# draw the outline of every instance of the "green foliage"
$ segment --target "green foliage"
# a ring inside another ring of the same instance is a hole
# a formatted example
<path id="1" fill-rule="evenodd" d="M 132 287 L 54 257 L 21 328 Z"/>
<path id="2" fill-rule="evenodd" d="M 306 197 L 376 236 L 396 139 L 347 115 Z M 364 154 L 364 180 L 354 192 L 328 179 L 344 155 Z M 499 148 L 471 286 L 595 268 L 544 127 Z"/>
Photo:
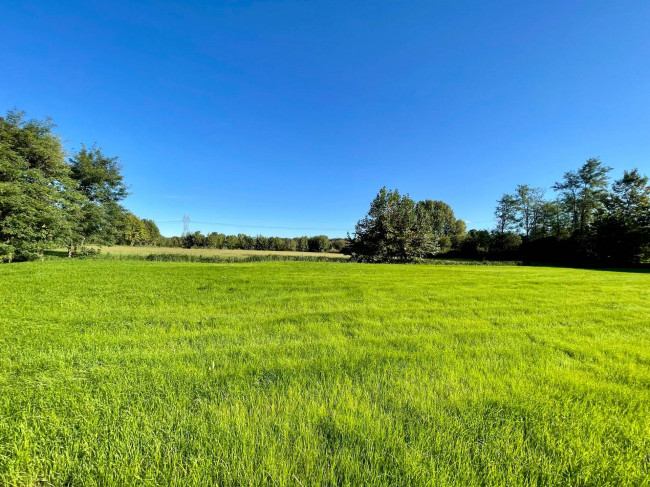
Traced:
<path id="1" fill-rule="evenodd" d="M 650 337 L 647 324 L 650 313 L 650 274 L 549 268 L 469 266 L 399 266 L 298 262 L 215 264 L 62 260 L 0 266 L 0 485 L 142 485 L 146 486 L 265 485 L 461 486 L 502 485 L 641 486 L 647 484 L 650 398 Z"/>
<path id="2" fill-rule="evenodd" d="M 14 111 L 0 118 L 0 243 L 2 247 L 2 260 L 27 260 L 41 257 L 43 249 L 57 242 L 75 240 L 76 230 L 73 220 L 78 214 L 82 201 L 73 194 L 75 185 L 70 176 L 70 170 L 65 161 L 60 139 L 52 133 L 53 124 L 48 120 L 41 122 L 33 120 L 25 121 L 23 113 Z"/>
<path id="3" fill-rule="evenodd" d="M 230 235 L 213 232 L 206 236 L 199 231 L 194 232 L 186 236 L 166 238 L 162 237 L 152 221 L 142 220 L 144 224 L 150 223 L 153 227 L 146 235 L 156 235 L 151 238 L 140 238 L 133 240 L 127 238 L 123 243 L 131 245 L 159 245 L 169 247 L 202 248 L 242 250 L 277 251 L 293 252 L 297 251 L 304 252 L 330 252 L 331 242 L 327 236 L 288 238 L 259 236 L 253 237 L 244 234 Z M 345 239 L 337 239 L 337 252 L 345 246 Z M 135 216 L 131 214 L 132 225 L 140 228 Z M 131 235 L 127 228 L 126 236 Z"/>
<path id="4" fill-rule="evenodd" d="M 347 244 L 346 239 L 340 238 L 333 238 L 335 239 L 330 239 L 330 250 L 334 252 L 342 252 L 345 248 Z"/>
<path id="5" fill-rule="evenodd" d="M 501 234 L 511 230 L 515 227 L 517 220 L 517 201 L 514 195 L 508 194 L 504 194 L 497 202 L 497 206 L 494 213 L 496 224 L 496 231 Z"/>
<path id="6" fill-rule="evenodd" d="M 308 250 L 312 252 L 329 252 L 330 248 L 330 243 L 328 237 L 323 235 L 318 235 L 320 236 L 315 236 L 308 239 Z"/>
<path id="7" fill-rule="evenodd" d="M 650 261 L 650 185 L 648 185 L 648 177 L 642 176 L 637 169 L 630 171 L 625 171 L 624 176 L 613 184 L 612 191 L 605 200 L 606 211 L 597 222 L 596 229 L 596 239 L 599 255 L 609 260 L 614 260 L 620 263 L 640 263 Z"/>
<path id="8" fill-rule="evenodd" d="M 397 190 L 388 190 L 384 187 L 380 191 L 371 204 L 370 209 L 366 217 L 358 222 L 355 228 L 355 237 L 350 239 L 347 251 L 357 260 L 368 262 L 410 262 L 450 250 L 453 245 L 459 245 L 464 237 L 465 227 L 464 223 L 456 219 L 450 206 L 440 201 L 427 200 L 416 203 L 407 195 L 401 196 Z"/>
<path id="9" fill-rule="evenodd" d="M 296 245 L 296 250 L 298 251 L 305 252 L 309 251 L 308 241 L 308 237 L 307 236 L 304 236 L 297 238 Z"/>
<path id="10" fill-rule="evenodd" d="M 121 172 L 122 168 L 117 157 L 106 157 L 95 144 L 88 150 L 82 143 L 82 148 L 70 160 L 70 165 L 72 176 L 78 183 L 80 191 L 84 193 L 90 202 L 103 204 L 109 202 L 117 203 L 125 198 L 128 194 Z"/>
<path id="11" fill-rule="evenodd" d="M 134 223 L 118 203 L 127 195 L 117 158 L 106 157 L 96 145 L 89 149 L 84 146 L 66 162 L 60 138 L 53 133 L 54 125 L 49 121 L 25 121 L 23 112 L 10 111 L 5 118 L 0 117 L 0 261 L 29 260 L 42 257 L 45 248 L 57 245 L 66 245 L 71 256 L 88 243 L 112 244 L 126 239 L 149 242 L 162 239 L 153 222 L 146 223 L 144 229 L 136 229 Z M 125 231 L 131 232 L 127 237 Z"/>
<path id="12" fill-rule="evenodd" d="M 603 164 L 598 158 L 590 158 L 578 170 L 565 173 L 563 181 L 555 183 L 554 189 L 560 192 L 562 204 L 571 216 L 573 234 L 586 235 L 590 225 L 594 220 L 599 211 L 603 208 L 605 199 L 607 195 L 608 173 L 611 169 Z"/>
<path id="13" fill-rule="evenodd" d="M 106 157 L 99 148 L 95 145 L 88 149 L 83 144 L 81 149 L 69 159 L 72 177 L 77 181 L 78 189 L 85 198 L 82 208 L 81 216 L 77 219 L 79 230 L 85 241 L 110 245 L 118 242 L 127 242 L 133 244 L 144 242 L 153 243 L 156 238 L 160 239 L 160 233 L 154 223 L 150 220 L 138 221 L 137 217 L 125 211 L 119 204 L 128 194 L 121 172 L 121 167 L 117 157 Z"/>
<path id="14" fill-rule="evenodd" d="M 607 167 L 597 158 L 591 158 L 577 170 L 565 173 L 563 180 L 554 184 L 554 189 L 560 193 L 555 201 L 544 201 L 542 190 L 525 185 L 518 185 L 515 195 L 506 194 L 499 200 L 495 211 L 496 229 L 486 242 L 478 242 L 474 235 L 463 246 L 460 255 L 490 258 L 521 259 L 561 263 L 572 265 L 637 265 L 650 262 L 650 189 L 647 178 L 635 170 L 625 172 L 623 177 L 608 188 L 608 174 L 611 168 Z M 521 231 L 521 237 L 517 238 L 513 231 Z"/>

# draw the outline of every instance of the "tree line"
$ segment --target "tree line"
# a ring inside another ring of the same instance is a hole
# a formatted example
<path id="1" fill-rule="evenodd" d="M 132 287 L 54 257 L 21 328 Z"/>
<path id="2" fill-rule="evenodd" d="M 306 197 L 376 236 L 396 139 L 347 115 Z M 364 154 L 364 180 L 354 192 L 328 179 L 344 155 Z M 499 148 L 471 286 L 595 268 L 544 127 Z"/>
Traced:
<path id="1" fill-rule="evenodd" d="M 344 238 L 330 238 L 324 235 L 295 237 L 293 238 L 257 236 L 252 236 L 244 234 L 230 235 L 217 232 L 212 232 L 206 235 L 198 231 L 183 236 L 163 237 L 152 244 L 168 247 L 197 248 L 230 249 L 274 251 L 326 252 L 341 252 L 347 243 Z"/>
<path id="2" fill-rule="evenodd" d="M 89 245 L 148 245 L 193 248 L 202 248 L 320 252 L 341 251 L 345 245 L 345 239 L 330 239 L 326 236 L 288 238 L 224 234 L 215 232 L 204 236 L 200 231 L 178 237 L 164 237 L 153 220 L 139 218 L 120 204 L 129 193 L 117 157 L 107 157 L 97 145 L 88 147 L 84 145 L 75 153 L 67 155 L 62 145 L 61 138 L 53 133 L 54 125 L 50 120 L 26 120 L 23 112 L 12 110 L 4 117 L 0 117 L 0 261 L 18 261 L 42 258 L 46 249 L 63 246 L 71 258 Z"/>
<path id="3" fill-rule="evenodd" d="M 97 146 L 86 147 L 82 145 L 80 150 L 68 157 L 62 146 L 61 139 L 53 133 L 52 121 L 25 120 L 24 113 L 15 110 L 0 118 L 0 261 L 30 260 L 42 257 L 44 250 L 56 245 L 67 247 L 70 257 L 88 242 L 108 244 L 122 243 L 131 215 L 120 203 L 128 194 L 117 158 L 105 156 Z"/>
<path id="4" fill-rule="evenodd" d="M 252 236 L 240 233 L 235 235 L 216 232 L 212 232 L 206 235 L 199 231 L 180 236 L 164 237 L 160 232 L 155 222 L 147 219 L 141 219 L 131 213 L 126 213 L 122 232 L 117 242 L 124 245 L 137 246 L 150 246 L 188 248 L 234 249 L 247 250 L 282 251 L 317 252 L 341 252 L 346 245 L 346 240 L 342 238 L 330 238 L 324 235 L 296 237 L 292 238 L 280 237 L 267 237 L 262 235 Z"/>
<path id="5" fill-rule="evenodd" d="M 349 254 L 354 260 L 365 262 L 411 262 L 438 256 L 490 259 L 519 259 L 580 265 L 636 265 L 650 262 L 650 188 L 647 177 L 635 169 L 625 171 L 621 178 L 610 183 L 610 169 L 597 158 L 590 158 L 576 170 L 567 172 L 553 186 L 552 198 L 545 198 L 546 190 L 522 184 L 499 198 L 494 213 L 496 226 L 491 230 L 472 229 L 466 232 L 465 222 L 456 218 L 449 204 L 435 200 L 416 201 L 396 190 L 382 188 L 371 203 L 367 215 L 356 224 L 354 233 L 346 238 L 330 239 L 326 236 L 288 238 L 196 232 L 181 236 L 163 237 L 154 221 L 137 217 L 120 204 L 128 194 L 117 157 L 107 157 L 97 145 L 86 146 L 67 156 L 51 121 L 26 120 L 23 113 L 15 110 L 0 118 L 0 261 L 41 259 L 45 249 L 64 245 L 71 257 L 88 245 L 148 245 L 196 248 L 322 252 L 333 251 Z"/>
<path id="6" fill-rule="evenodd" d="M 647 177 L 635 169 L 625 171 L 623 177 L 610 184 L 609 173 L 611 169 L 596 158 L 591 158 L 576 170 L 567 172 L 553 185 L 554 197 L 547 200 L 543 189 L 524 184 L 518 185 L 513 193 L 507 193 L 498 199 L 494 213 L 496 225 L 492 230 L 471 229 L 466 234 L 464 223 L 456 219 L 450 207 L 443 202 L 427 200 L 416 202 L 394 190 L 382 188 L 371 204 L 368 215 L 357 223 L 354 236 L 349 238 L 347 250 L 355 260 L 370 262 L 409 262 L 436 256 L 488 259 L 511 259 L 575 265 L 636 265 L 650 262 L 650 188 Z"/>
<path id="7" fill-rule="evenodd" d="M 524 184 L 517 186 L 514 192 L 504 194 L 497 202 L 495 212 L 496 228 L 491 232 L 475 230 L 469 232 L 459 253 L 475 257 L 502 257 L 582 265 L 600 264 L 607 265 L 635 265 L 650 262 L 650 188 L 648 178 L 636 169 L 626 170 L 621 178 L 610 183 L 609 173 L 612 169 L 601 162 L 599 158 L 590 158 L 576 170 L 566 172 L 553 186 L 554 193 L 552 198 L 545 198 L 545 190 Z"/>

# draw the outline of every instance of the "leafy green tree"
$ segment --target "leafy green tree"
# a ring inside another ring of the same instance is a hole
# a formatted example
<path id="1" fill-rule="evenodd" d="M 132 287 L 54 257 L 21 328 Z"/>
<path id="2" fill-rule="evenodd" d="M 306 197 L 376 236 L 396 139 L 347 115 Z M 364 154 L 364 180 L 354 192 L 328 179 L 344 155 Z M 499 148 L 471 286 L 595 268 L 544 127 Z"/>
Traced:
<path id="1" fill-rule="evenodd" d="M 539 188 L 533 188 L 528 185 L 517 185 L 515 196 L 515 204 L 516 214 L 515 219 L 520 228 L 522 229 L 525 236 L 529 237 L 533 236 L 535 230 L 541 216 L 541 210 L 543 202 L 543 191 Z"/>
<path id="2" fill-rule="evenodd" d="M 284 243 L 284 250 L 291 251 L 295 251 L 297 250 L 296 245 L 296 239 L 290 238 L 285 238 L 283 239 Z"/>
<path id="3" fill-rule="evenodd" d="M 318 236 L 310 237 L 308 240 L 308 250 L 311 252 L 328 252 L 330 249 L 330 245 L 329 238 L 323 234 Z"/>
<path id="4" fill-rule="evenodd" d="M 141 245 L 145 242 L 145 228 L 141 220 L 135 215 L 129 212 L 125 216 L 123 221 L 124 227 L 124 231 L 121 243 L 132 246 Z"/>
<path id="5" fill-rule="evenodd" d="M 254 248 L 256 250 L 268 250 L 269 248 L 269 240 L 266 236 L 259 235 L 255 237 L 255 241 Z"/>
<path id="6" fill-rule="evenodd" d="M 560 198 L 567 212 L 571 215 L 573 234 L 587 235 L 589 228 L 599 211 L 603 209 L 608 187 L 608 174 L 611 168 L 604 165 L 599 158 L 590 158 L 578 170 L 565 173 L 563 181 L 555 183 L 553 188 L 560 192 Z"/>
<path id="7" fill-rule="evenodd" d="M 650 257 L 650 187 L 648 183 L 648 177 L 642 175 L 635 169 L 631 171 L 625 171 L 622 178 L 614 182 L 611 192 L 605 200 L 605 211 L 597 222 L 596 240 L 598 248 L 599 258 L 606 260 L 611 260 L 622 263 L 634 264 L 649 261 Z"/>
<path id="8" fill-rule="evenodd" d="M 502 257 L 512 257 L 522 244 L 522 236 L 514 232 L 506 232 L 504 233 L 494 232 L 491 236 L 488 249 L 491 254 L 501 254 Z"/>
<path id="9" fill-rule="evenodd" d="M 256 239 L 250 236 L 243 234 L 238 234 L 237 239 L 238 237 L 238 243 L 236 248 L 247 250 L 251 250 L 256 248 Z"/>
<path id="10" fill-rule="evenodd" d="M 330 242 L 331 250 L 335 252 L 342 252 L 346 245 L 346 239 L 340 238 L 333 238 L 335 239 L 330 239 Z"/>
<path id="11" fill-rule="evenodd" d="M 69 243 L 76 239 L 77 233 L 71 217 L 77 214 L 83 200 L 73 193 L 75 184 L 70 175 L 70 170 L 64 159 L 65 155 L 59 137 L 54 135 L 51 121 L 24 120 L 24 112 L 11 111 L 4 117 L 0 117 L 0 260 L 27 260 L 41 257 L 44 249 L 57 243 Z"/>
<path id="12" fill-rule="evenodd" d="M 195 232 L 185 235 L 184 240 L 184 248 L 207 248 L 209 245 L 209 239 L 199 231 L 195 231 Z"/>
<path id="13" fill-rule="evenodd" d="M 230 249 L 236 249 L 241 248 L 240 245 L 240 241 L 237 235 L 227 235 L 225 239 L 225 248 Z"/>
<path id="14" fill-rule="evenodd" d="M 539 215 L 536 221 L 535 237 L 548 237 L 565 238 L 569 236 L 570 230 L 570 222 L 567 218 L 567 214 L 563 209 L 562 201 L 543 201 L 539 209 Z"/>
<path id="15" fill-rule="evenodd" d="M 451 241 L 452 249 L 459 249 L 466 236 L 466 225 L 465 221 L 461 219 L 457 219 L 455 223 L 455 228 L 454 232 L 451 236 Z"/>
<path id="16" fill-rule="evenodd" d="M 208 242 L 208 246 L 211 248 L 221 249 L 224 248 L 226 235 L 216 232 L 212 232 L 207 236 Z"/>
<path id="17" fill-rule="evenodd" d="M 486 230 L 480 230 L 472 229 L 467 232 L 466 236 L 461 245 L 461 253 L 466 256 L 471 257 L 484 257 L 490 250 L 492 239 L 490 232 Z"/>
<path id="18" fill-rule="evenodd" d="M 432 214 L 425 203 L 419 206 L 407 195 L 401 196 L 397 190 L 388 190 L 384 187 L 379 192 L 371 204 L 368 214 L 356 224 L 354 238 L 349 239 L 349 253 L 356 260 L 371 262 L 407 262 L 437 253 L 439 249 L 438 237 L 434 236 Z"/>
<path id="19" fill-rule="evenodd" d="M 497 226 L 496 229 L 498 233 L 502 234 L 511 230 L 517 224 L 517 200 L 515 196 L 505 193 L 497 202 L 497 206 L 494 213 Z"/>
<path id="20" fill-rule="evenodd" d="M 285 244 L 282 238 L 276 237 L 270 237 L 268 240 L 268 249 L 274 251 L 281 251 L 286 250 L 285 245 Z"/>
<path id="21" fill-rule="evenodd" d="M 159 229 L 153 220 L 147 219 L 142 219 L 141 221 L 144 228 L 145 240 L 146 244 L 158 246 L 162 244 L 163 237 L 162 236 Z"/>
<path id="22" fill-rule="evenodd" d="M 298 237 L 296 240 L 296 250 L 301 252 L 305 252 L 309 251 L 308 240 L 309 240 L 307 236 L 301 236 L 303 237 Z"/>
<path id="23" fill-rule="evenodd" d="M 81 149 L 69 159 L 72 177 L 77 182 L 79 191 L 86 197 L 78 224 L 83 240 L 87 239 L 95 243 L 113 244 L 119 237 L 118 232 L 124 219 L 125 211 L 119 204 L 128 194 L 121 172 L 121 167 L 117 157 L 106 157 L 95 144 L 89 149 L 82 145 Z M 142 229 L 144 242 L 150 243 L 153 238 L 146 235 L 149 228 Z"/>
<path id="24" fill-rule="evenodd" d="M 457 220 L 451 207 L 442 201 L 427 200 L 416 203 L 416 216 L 418 221 L 418 225 L 422 225 L 421 235 L 431 240 L 428 244 L 430 248 L 429 253 L 446 252 L 457 246 L 465 234 L 465 224 L 461 220 Z"/>

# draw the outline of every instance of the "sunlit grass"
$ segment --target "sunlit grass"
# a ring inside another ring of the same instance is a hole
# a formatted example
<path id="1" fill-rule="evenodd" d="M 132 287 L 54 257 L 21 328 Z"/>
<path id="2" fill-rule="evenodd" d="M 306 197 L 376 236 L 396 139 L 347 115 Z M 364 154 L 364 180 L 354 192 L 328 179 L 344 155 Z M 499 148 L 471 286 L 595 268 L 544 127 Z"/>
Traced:
<path id="1" fill-rule="evenodd" d="M 102 254 L 121 255 L 135 255 L 146 256 L 152 254 L 170 254 L 177 255 L 179 254 L 197 256 L 222 256 L 229 257 L 252 256 L 277 255 L 280 256 L 295 256 L 312 257 L 316 256 L 327 257 L 333 259 L 348 259 L 349 257 L 340 253 L 326 252 L 328 253 L 282 251 L 260 250 L 222 249 L 202 248 L 184 249 L 186 248 L 172 247 L 136 246 L 116 246 L 91 247 L 94 248 L 99 248 Z"/>
<path id="2" fill-rule="evenodd" d="M 0 485 L 359 485 L 648 485 L 650 467 L 650 274 L 525 267 L 413 266 L 296 262 L 266 262 L 250 264 L 209 264 L 64 260 L 0 266 Z"/>

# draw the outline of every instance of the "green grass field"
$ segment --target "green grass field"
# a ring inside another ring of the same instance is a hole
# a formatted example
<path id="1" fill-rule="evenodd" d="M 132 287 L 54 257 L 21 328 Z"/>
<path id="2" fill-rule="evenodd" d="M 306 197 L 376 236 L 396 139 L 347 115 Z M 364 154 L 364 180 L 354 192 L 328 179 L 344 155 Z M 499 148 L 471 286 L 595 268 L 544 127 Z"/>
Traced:
<path id="1" fill-rule="evenodd" d="M 209 264 L 76 260 L 0 265 L 0 485 L 292 485 L 594 485 L 650 485 L 650 273 L 520 267 L 370 265 L 308 262 L 266 262 L 247 264 Z"/>

